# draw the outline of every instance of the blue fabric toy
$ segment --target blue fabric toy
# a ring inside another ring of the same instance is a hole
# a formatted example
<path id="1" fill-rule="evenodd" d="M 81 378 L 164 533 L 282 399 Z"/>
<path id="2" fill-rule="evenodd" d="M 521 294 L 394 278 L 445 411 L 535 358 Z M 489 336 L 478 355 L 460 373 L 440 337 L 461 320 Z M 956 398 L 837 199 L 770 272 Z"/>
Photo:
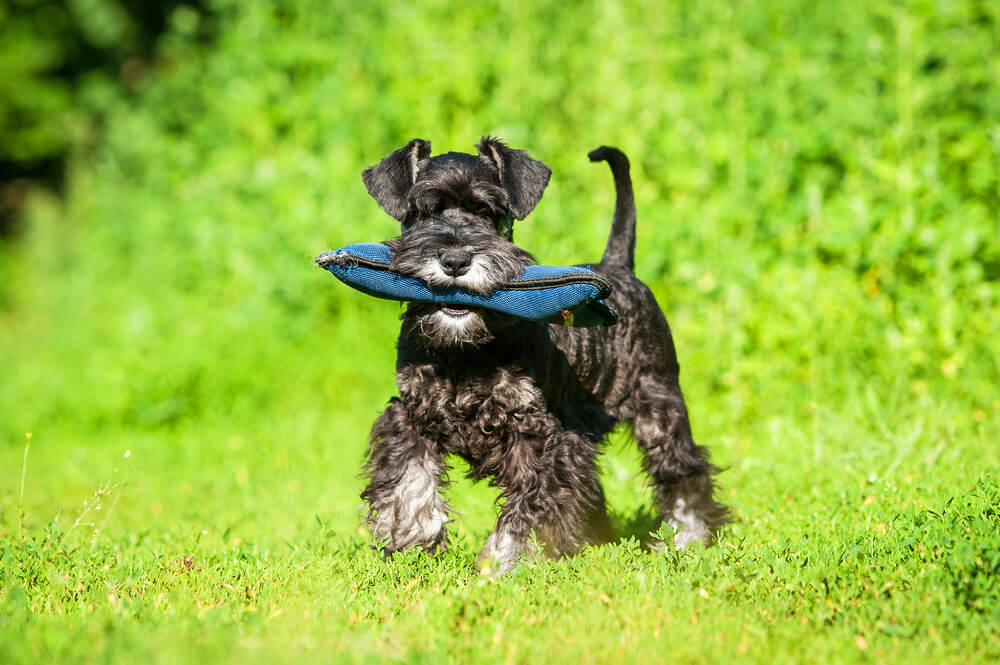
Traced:
<path id="1" fill-rule="evenodd" d="M 462 305 L 489 309 L 518 317 L 552 324 L 579 327 L 611 325 L 617 322 L 617 312 L 601 300 L 610 294 L 611 286 L 605 278 L 587 268 L 532 265 L 526 268 L 518 278 L 507 282 L 488 296 L 459 287 L 430 286 L 422 280 L 393 273 L 391 266 L 391 254 L 388 245 L 373 243 L 357 243 L 317 256 L 316 262 L 346 284 L 369 295 L 392 300 Z"/>

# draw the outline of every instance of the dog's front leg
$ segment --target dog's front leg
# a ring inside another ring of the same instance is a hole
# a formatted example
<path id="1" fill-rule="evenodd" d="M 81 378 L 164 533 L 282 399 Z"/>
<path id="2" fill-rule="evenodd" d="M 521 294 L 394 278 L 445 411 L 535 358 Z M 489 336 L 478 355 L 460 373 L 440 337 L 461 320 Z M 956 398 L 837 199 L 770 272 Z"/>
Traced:
<path id="1" fill-rule="evenodd" d="M 575 553 L 581 546 L 591 543 L 606 542 L 613 537 L 605 511 L 604 496 L 597 477 L 595 444 L 576 433 L 557 429 L 558 425 L 546 417 L 528 417 L 519 420 L 522 426 L 517 443 L 508 449 L 496 481 L 503 489 L 503 506 L 495 530 L 487 540 L 478 560 L 479 569 L 487 575 L 499 575 L 515 567 L 520 559 L 535 550 L 530 536 L 532 529 L 543 544 L 547 555 L 557 557 Z M 532 429 L 545 431 L 545 435 L 537 438 L 528 436 Z"/>
<path id="2" fill-rule="evenodd" d="M 367 523 L 376 541 L 384 545 L 384 551 L 389 554 L 404 549 L 418 547 L 430 552 L 445 548 L 446 525 L 450 520 L 448 506 L 437 490 L 443 482 L 446 470 L 442 453 L 437 445 L 423 437 L 412 427 L 405 403 L 395 397 L 373 426 L 366 468 L 369 484 L 362 493 L 367 509 Z"/>
<path id="3" fill-rule="evenodd" d="M 495 530 L 488 538 L 477 559 L 477 567 L 482 574 L 492 577 L 500 575 L 514 568 L 524 556 L 533 552 L 534 547 L 530 539 L 532 520 L 505 505 L 498 520 Z"/>

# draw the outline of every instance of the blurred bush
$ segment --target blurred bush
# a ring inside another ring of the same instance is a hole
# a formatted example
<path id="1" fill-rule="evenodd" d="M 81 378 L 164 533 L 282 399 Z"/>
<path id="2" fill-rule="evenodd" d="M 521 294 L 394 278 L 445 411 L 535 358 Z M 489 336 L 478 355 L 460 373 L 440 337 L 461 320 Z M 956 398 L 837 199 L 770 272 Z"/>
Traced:
<path id="1" fill-rule="evenodd" d="M 359 171 L 415 136 L 433 140 L 435 151 L 470 150 L 480 134 L 495 133 L 550 164 L 556 174 L 538 210 L 516 228 L 517 239 L 550 264 L 599 257 L 614 200 L 609 173 L 586 162 L 586 151 L 603 143 L 618 145 L 631 156 L 640 214 L 638 274 L 655 288 L 673 323 L 686 369 L 685 386 L 701 393 L 702 422 L 751 423 L 776 407 L 800 412 L 871 388 L 883 399 L 953 400 L 965 411 L 994 408 L 1000 332 L 1000 199 L 1000 4 L 976 0 L 896 2 L 579 2 L 271 2 L 216 0 L 207 7 L 217 24 L 210 44 L 202 38 L 199 12 L 176 8 L 145 74 L 126 92 L 117 85 L 72 94 L 42 85 L 35 74 L 59 61 L 58 36 L 39 26 L 19 29 L 21 49 L 39 51 L 8 80 L 30 81 L 38 90 L 17 103 L 30 131 L 15 150 L 26 156 L 65 140 L 66 132 L 50 135 L 39 118 L 96 97 L 107 126 L 94 150 L 74 160 L 65 206 L 34 205 L 25 237 L 0 252 L 0 344 L 16 355 L 0 392 L 0 420 L 14 441 L 34 422 L 71 422 L 78 426 L 156 426 L 354 399 L 343 386 L 365 380 L 377 403 L 389 390 L 395 308 L 342 289 L 310 265 L 311 255 L 333 246 L 388 237 L 397 227 L 366 197 Z M 125 15 L 97 2 L 114 16 L 92 29 L 110 44 L 128 34 Z"/>
<path id="2" fill-rule="evenodd" d="M 116 0 L 0 0 L 0 181 L 0 233 L 9 227 L 22 203 L 27 180 L 59 186 L 63 176 L 63 163 L 73 146 L 93 138 L 93 125 L 99 121 L 106 97 L 127 94 L 151 66 L 157 38 L 167 26 L 168 18 L 182 5 L 191 13 L 202 3 L 195 1 L 120 2 Z"/>

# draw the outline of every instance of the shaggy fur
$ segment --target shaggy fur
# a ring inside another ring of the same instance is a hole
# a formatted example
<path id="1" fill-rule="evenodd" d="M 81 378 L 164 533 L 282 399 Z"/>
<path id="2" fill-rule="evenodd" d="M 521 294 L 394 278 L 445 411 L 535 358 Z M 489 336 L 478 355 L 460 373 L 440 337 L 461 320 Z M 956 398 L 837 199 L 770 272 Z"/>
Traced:
<path id="1" fill-rule="evenodd" d="M 618 422 L 630 422 L 655 489 L 662 518 L 674 528 L 676 548 L 696 540 L 709 544 L 718 526 L 727 520 L 727 510 L 713 499 L 712 468 L 705 449 L 694 443 L 678 379 L 679 369 L 669 328 L 650 290 L 634 277 L 635 212 L 626 156 L 614 148 L 601 148 L 589 154 L 592 161 L 609 161 L 616 182 L 617 201 L 609 244 L 597 269 L 615 287 L 609 301 L 621 313 L 618 325 L 578 330 L 546 325 L 473 308 L 409 303 L 398 342 L 397 381 L 399 392 L 373 426 L 366 471 L 369 482 L 363 493 L 369 527 L 388 553 L 415 546 L 432 552 L 445 546 L 449 508 L 439 492 L 447 482 L 445 454 L 456 454 L 469 462 L 471 478 L 487 480 L 501 491 L 499 519 L 479 558 L 482 569 L 498 574 L 510 569 L 532 548 L 532 530 L 551 556 L 571 554 L 584 545 L 613 539 L 596 467 L 602 441 Z M 383 209 L 402 223 L 402 235 L 389 241 L 396 270 L 436 285 L 455 285 L 486 293 L 534 262 L 532 255 L 512 244 L 512 218 L 523 219 L 538 203 L 551 175 L 547 166 L 486 136 L 477 144 L 478 154 L 449 153 L 430 158 L 430 143 L 417 138 L 363 173 L 364 183 Z"/>

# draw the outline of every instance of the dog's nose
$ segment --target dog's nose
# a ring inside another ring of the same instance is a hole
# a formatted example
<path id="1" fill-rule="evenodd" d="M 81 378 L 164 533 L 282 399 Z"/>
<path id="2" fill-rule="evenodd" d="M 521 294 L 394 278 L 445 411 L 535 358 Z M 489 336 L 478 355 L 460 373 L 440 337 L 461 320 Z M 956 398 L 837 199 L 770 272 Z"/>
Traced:
<path id="1" fill-rule="evenodd" d="M 457 277 L 466 273 L 471 265 L 473 255 L 469 252 L 461 249 L 447 251 L 441 255 L 440 262 L 445 273 L 452 277 Z"/>

